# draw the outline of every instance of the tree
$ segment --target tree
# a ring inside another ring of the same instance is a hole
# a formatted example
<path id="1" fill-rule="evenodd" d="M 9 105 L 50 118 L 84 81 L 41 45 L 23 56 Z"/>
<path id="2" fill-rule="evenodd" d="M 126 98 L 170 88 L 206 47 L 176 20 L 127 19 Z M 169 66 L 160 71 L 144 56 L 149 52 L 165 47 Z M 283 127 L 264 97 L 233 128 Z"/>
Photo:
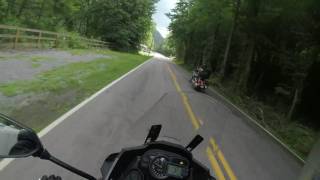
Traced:
<path id="1" fill-rule="evenodd" d="M 225 72 L 225 70 L 229 55 L 231 45 L 234 33 L 237 23 L 240 9 L 241 1 L 242 0 L 235 0 L 234 5 L 235 8 L 234 13 L 234 18 L 231 29 L 229 34 L 227 43 L 226 48 L 224 55 L 224 58 L 221 65 L 220 70 L 220 75 L 223 79 Z"/>
<path id="2" fill-rule="evenodd" d="M 0 23 L 16 25 L 47 30 L 60 31 L 66 31 L 77 32 L 83 35 L 100 39 L 110 42 L 112 47 L 116 49 L 131 51 L 131 50 L 136 51 L 140 48 L 140 44 L 144 43 L 149 32 L 152 32 L 152 15 L 154 11 L 154 4 L 159 0 L 120 0 L 116 1 L 108 0 L 57 0 L 53 1 L 39 0 L 0 0 Z"/>
<path id="3" fill-rule="evenodd" d="M 299 107 L 305 86 L 306 78 L 309 74 L 309 69 L 313 67 L 317 59 L 319 59 L 320 46 L 320 26 L 319 1 L 315 0 L 300 1 L 282 0 L 270 0 L 266 1 L 256 0 L 180 0 L 169 16 L 172 21 L 169 27 L 172 33 L 171 39 L 177 58 L 192 66 L 203 63 L 209 63 L 214 74 L 223 77 L 222 85 L 226 84 L 240 97 L 249 96 L 275 108 L 279 113 L 286 114 L 288 119 L 294 119 Z"/>

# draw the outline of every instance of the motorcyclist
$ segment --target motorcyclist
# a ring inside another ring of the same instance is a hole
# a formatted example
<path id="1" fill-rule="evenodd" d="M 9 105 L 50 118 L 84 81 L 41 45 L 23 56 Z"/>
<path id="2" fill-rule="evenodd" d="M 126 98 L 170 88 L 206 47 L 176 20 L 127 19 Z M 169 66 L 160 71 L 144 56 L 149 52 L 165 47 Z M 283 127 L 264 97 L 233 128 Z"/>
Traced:
<path id="1" fill-rule="evenodd" d="M 203 64 L 199 69 L 199 76 L 202 80 L 206 80 L 209 79 L 209 78 L 211 74 L 211 73 L 206 64 Z"/>
<path id="2" fill-rule="evenodd" d="M 202 80 L 206 80 L 209 79 L 209 78 L 211 74 L 211 73 L 206 64 L 202 64 L 204 65 L 199 66 L 194 70 L 191 80 L 198 77 Z"/>

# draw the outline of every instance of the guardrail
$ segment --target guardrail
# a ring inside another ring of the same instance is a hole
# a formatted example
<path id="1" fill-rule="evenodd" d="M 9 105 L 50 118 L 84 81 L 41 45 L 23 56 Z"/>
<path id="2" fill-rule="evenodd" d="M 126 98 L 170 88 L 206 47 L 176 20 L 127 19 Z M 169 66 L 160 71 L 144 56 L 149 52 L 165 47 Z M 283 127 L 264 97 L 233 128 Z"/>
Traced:
<path id="1" fill-rule="evenodd" d="M 56 48 L 60 47 L 60 44 L 77 43 L 81 43 L 88 47 L 108 48 L 108 43 L 103 41 L 81 37 L 76 37 L 68 33 L 58 33 L 54 32 L 35 29 L 23 28 L 15 26 L 1 25 L 0 23 L 0 45 L 6 43 L 10 46 L 15 49 L 20 44 L 28 42 L 28 43 L 35 44 L 37 48 L 41 48 L 44 43 L 48 44 L 53 47 Z"/>

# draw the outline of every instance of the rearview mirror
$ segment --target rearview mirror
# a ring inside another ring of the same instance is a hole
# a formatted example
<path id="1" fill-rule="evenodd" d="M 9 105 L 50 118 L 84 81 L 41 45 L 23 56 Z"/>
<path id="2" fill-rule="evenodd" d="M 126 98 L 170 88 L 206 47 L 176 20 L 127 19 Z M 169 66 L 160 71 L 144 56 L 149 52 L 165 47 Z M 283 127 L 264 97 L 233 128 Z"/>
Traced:
<path id="1" fill-rule="evenodd" d="M 2 114 L 0 114 L 0 158 L 18 158 L 30 156 L 34 154 L 39 151 L 42 147 L 41 143 L 36 133 L 31 129 L 17 122 Z"/>

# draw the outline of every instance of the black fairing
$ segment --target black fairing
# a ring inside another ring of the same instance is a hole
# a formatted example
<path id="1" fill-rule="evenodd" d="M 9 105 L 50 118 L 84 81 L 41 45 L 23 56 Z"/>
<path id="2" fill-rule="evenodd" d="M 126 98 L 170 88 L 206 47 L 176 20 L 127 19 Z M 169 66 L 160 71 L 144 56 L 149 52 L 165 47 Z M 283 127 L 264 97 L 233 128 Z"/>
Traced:
<path id="1" fill-rule="evenodd" d="M 133 170 L 137 171 L 139 173 L 143 174 L 144 180 L 153 179 L 157 179 L 152 177 L 149 173 L 144 170 L 139 166 L 139 162 L 141 161 L 141 157 L 147 152 L 151 150 L 156 150 L 165 151 L 177 154 L 182 157 L 183 157 L 189 161 L 190 168 L 189 169 L 189 175 L 182 179 L 192 180 L 194 179 L 201 180 L 215 179 L 210 177 L 210 173 L 208 169 L 200 163 L 194 159 L 190 151 L 186 150 L 185 147 L 167 142 L 163 141 L 158 141 L 156 142 L 152 142 L 141 146 L 130 148 L 123 149 L 120 153 L 111 154 L 105 161 L 101 169 L 103 177 L 102 179 L 107 180 L 111 179 L 116 180 L 121 180 L 125 179 L 126 174 L 127 174 Z M 178 178 L 168 177 L 167 180 L 174 179 Z"/>

